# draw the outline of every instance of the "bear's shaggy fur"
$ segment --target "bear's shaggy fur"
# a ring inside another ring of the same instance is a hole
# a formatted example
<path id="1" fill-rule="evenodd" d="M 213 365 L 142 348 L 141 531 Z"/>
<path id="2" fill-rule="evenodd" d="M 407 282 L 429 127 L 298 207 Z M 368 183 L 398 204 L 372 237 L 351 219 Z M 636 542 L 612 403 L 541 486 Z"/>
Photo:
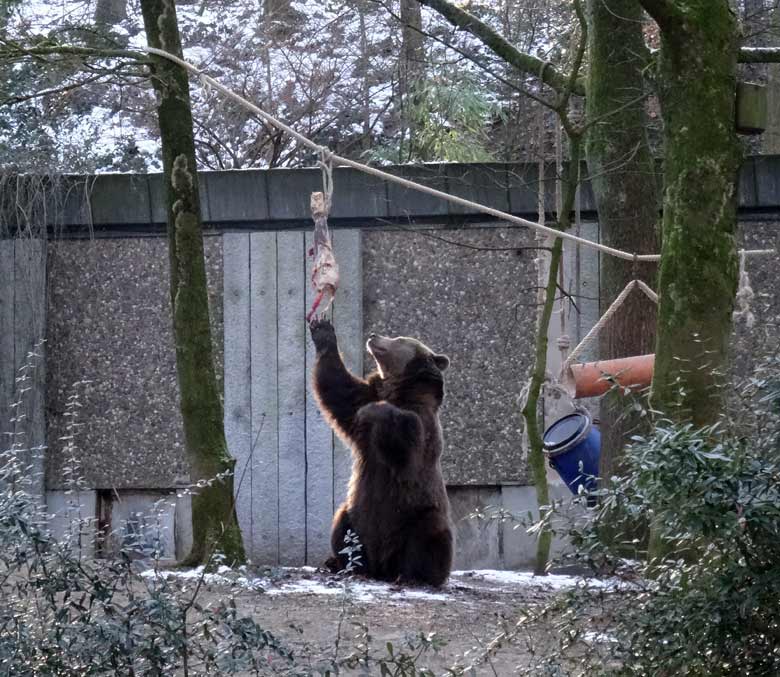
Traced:
<path id="1" fill-rule="evenodd" d="M 331 533 L 332 556 L 327 563 L 332 570 L 341 570 L 347 565 L 344 536 L 349 529 L 356 534 L 362 546 L 358 570 L 380 580 L 416 582 L 439 586 L 448 578 L 452 564 L 454 540 L 449 503 L 441 471 L 442 433 L 438 415 L 444 392 L 443 370 L 449 365 L 448 357 L 434 353 L 420 342 L 406 337 L 390 338 L 372 335 L 366 344 L 377 363 L 378 371 L 366 380 L 355 377 L 345 368 L 338 350 L 335 332 L 329 321 L 316 321 L 311 324 L 311 334 L 318 354 L 313 376 L 314 390 L 321 408 L 334 430 L 353 450 L 353 464 L 347 499 L 336 512 Z"/>

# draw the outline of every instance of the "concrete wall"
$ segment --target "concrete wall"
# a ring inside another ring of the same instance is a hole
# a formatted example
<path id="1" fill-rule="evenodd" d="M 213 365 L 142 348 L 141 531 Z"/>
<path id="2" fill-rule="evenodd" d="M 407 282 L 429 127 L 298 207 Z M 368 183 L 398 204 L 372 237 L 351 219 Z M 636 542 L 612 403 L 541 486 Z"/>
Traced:
<path id="1" fill-rule="evenodd" d="M 61 540 L 69 545 L 74 553 L 86 557 L 112 557 L 122 549 L 137 558 L 148 559 L 152 557 L 171 563 L 188 554 L 192 539 L 191 518 L 191 496 L 186 492 L 135 490 L 101 490 L 74 488 L 66 490 L 50 490 L 46 492 L 46 509 L 51 517 L 50 528 Z"/>
<path id="2" fill-rule="evenodd" d="M 164 238 L 105 239 L 85 240 L 57 240 L 50 242 L 49 253 L 47 344 L 49 351 L 46 400 L 49 448 L 47 459 L 47 488 L 63 489 L 63 445 L 58 443 L 69 420 L 64 416 L 69 396 L 80 396 L 79 416 L 84 424 L 77 438 L 79 472 L 88 485 L 95 488 L 170 488 L 190 483 L 179 418 L 174 350 L 171 326 L 167 244 Z M 205 244 L 214 345 L 219 379 L 222 373 L 222 245 L 220 237 L 208 237 Z"/>
<path id="3" fill-rule="evenodd" d="M 747 258 L 745 263 L 750 285 L 754 295 L 749 305 L 755 321 L 751 327 L 744 319 L 735 321 L 734 333 L 732 370 L 736 379 L 750 376 L 766 357 L 779 354 L 780 348 L 780 284 L 778 280 L 779 265 L 777 260 L 771 257 Z M 746 248 L 755 249 L 780 248 L 780 226 L 777 221 L 770 221 L 758 214 L 757 220 L 744 221 L 742 225 L 742 242 Z"/>
<path id="4" fill-rule="evenodd" d="M 46 346 L 43 341 L 47 318 L 46 295 L 46 240 L 28 235 L 12 239 L 0 239 L 0 431 L 4 450 L 15 447 L 22 468 L 30 471 L 28 491 L 42 499 L 44 495 L 44 450 L 46 443 L 44 387 L 46 380 Z"/>
<path id="5" fill-rule="evenodd" d="M 441 417 L 446 436 L 446 452 L 442 460 L 446 480 L 454 484 L 495 484 L 526 481 L 526 466 L 521 442 L 523 425 L 518 398 L 531 364 L 535 328 L 536 272 L 534 261 L 537 251 L 521 249 L 535 243 L 526 230 L 485 226 L 456 232 L 445 230 L 367 232 L 364 237 L 364 289 L 363 308 L 366 332 L 415 336 L 438 352 L 445 352 L 451 359 L 451 366 L 446 375 L 446 395 Z M 365 352 L 365 371 L 374 370 L 373 360 Z"/>
<path id="6" fill-rule="evenodd" d="M 454 566 L 457 570 L 485 568 L 516 569 L 532 568 L 535 560 L 536 538 L 525 531 L 537 514 L 535 487 L 506 484 L 495 486 L 450 486 L 448 490 L 456 532 L 456 552 Z M 565 503 L 571 501 L 571 494 L 561 482 L 554 482 L 551 486 L 551 500 Z M 551 550 L 553 558 L 563 554 L 570 545 L 556 536 L 553 540 Z M 508 517 L 504 519 L 495 519 L 501 512 Z"/>
<path id="7" fill-rule="evenodd" d="M 97 504 L 97 492 L 93 490 L 75 491 L 66 491 L 48 490 L 46 494 L 46 510 L 51 516 L 50 527 L 53 533 L 71 546 L 73 552 L 88 557 L 94 557 L 96 550 Z"/>

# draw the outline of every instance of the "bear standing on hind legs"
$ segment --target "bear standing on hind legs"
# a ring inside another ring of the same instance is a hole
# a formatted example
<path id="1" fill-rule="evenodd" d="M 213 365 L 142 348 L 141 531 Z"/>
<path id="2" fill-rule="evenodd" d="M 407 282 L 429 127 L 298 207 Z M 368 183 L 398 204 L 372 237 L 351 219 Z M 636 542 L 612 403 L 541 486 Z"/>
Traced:
<path id="1" fill-rule="evenodd" d="M 338 552 L 345 548 L 344 536 L 349 529 L 355 532 L 362 546 L 360 572 L 381 580 L 419 583 L 439 586 L 447 580 L 452 566 L 454 538 L 449 505 L 440 465 L 443 440 L 438 415 L 444 392 L 443 372 L 449 366 L 449 359 L 432 351 L 417 340 L 405 337 L 389 338 L 371 334 L 366 344 L 379 369 L 366 380 L 355 377 L 345 367 L 338 350 L 335 332 L 331 322 L 314 320 L 310 327 L 317 354 L 313 377 L 314 390 L 320 406 L 331 426 L 353 450 L 353 464 L 347 497 L 334 516 L 331 538 L 332 555 L 327 566 L 335 571 L 345 568 L 348 558 Z"/>

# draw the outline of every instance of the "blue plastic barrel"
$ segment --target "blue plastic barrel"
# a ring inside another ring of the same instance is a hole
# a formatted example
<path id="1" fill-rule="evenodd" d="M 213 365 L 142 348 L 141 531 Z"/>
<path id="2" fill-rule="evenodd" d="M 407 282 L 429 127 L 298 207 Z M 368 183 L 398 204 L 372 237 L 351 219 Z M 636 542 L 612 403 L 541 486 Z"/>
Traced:
<path id="1" fill-rule="evenodd" d="M 574 494 L 578 494 L 580 486 L 584 486 L 585 491 L 592 491 L 596 489 L 596 478 L 599 472 L 600 444 L 600 433 L 593 424 L 587 412 L 579 411 L 561 418 L 548 427 L 543 436 L 544 449 L 550 463 Z"/>

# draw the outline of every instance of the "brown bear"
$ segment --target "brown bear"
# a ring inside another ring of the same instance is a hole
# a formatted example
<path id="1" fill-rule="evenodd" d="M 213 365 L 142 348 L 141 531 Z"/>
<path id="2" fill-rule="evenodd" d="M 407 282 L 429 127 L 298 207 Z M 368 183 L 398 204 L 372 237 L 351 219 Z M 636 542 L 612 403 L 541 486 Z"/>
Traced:
<path id="1" fill-rule="evenodd" d="M 366 380 L 354 376 L 345 367 L 339 353 L 334 329 L 330 321 L 316 320 L 309 326 L 317 354 L 312 383 L 320 407 L 333 429 L 353 450 L 353 464 L 347 499 L 335 513 L 331 535 L 332 555 L 327 564 L 332 571 L 346 568 L 345 535 L 350 530 L 356 534 L 362 546 L 358 571 L 376 579 L 439 586 L 447 580 L 452 566 L 454 539 L 449 503 L 440 465 L 443 440 L 438 414 L 444 393 L 443 373 L 449 365 L 449 358 L 434 352 L 416 339 L 404 337 L 392 338 L 371 334 L 366 345 L 377 366 L 377 371 Z"/>

